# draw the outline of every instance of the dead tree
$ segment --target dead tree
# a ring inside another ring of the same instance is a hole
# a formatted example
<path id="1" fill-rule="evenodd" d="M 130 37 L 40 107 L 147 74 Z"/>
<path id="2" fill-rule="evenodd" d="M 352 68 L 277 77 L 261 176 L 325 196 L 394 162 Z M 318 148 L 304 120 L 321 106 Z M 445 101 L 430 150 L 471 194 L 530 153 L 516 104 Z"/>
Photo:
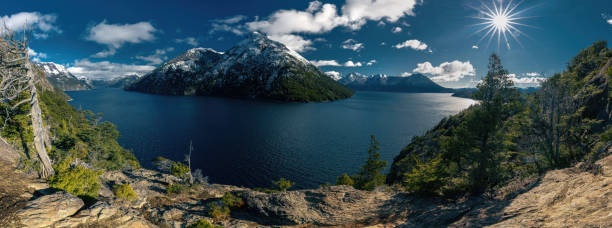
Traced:
<path id="1" fill-rule="evenodd" d="M 50 148 L 50 143 L 48 131 L 44 126 L 38 99 L 38 92 L 36 86 L 36 76 L 32 70 L 34 66 L 30 63 L 28 53 L 28 37 L 25 31 L 22 39 L 16 38 L 15 34 L 7 30 L 5 25 L 5 33 L 0 42 L 0 102 L 4 110 L 5 118 L 2 128 L 4 128 L 16 109 L 29 102 L 30 108 L 30 115 L 32 122 L 32 127 L 34 134 L 34 146 L 37 153 L 37 158 L 40 163 L 40 170 L 39 174 L 43 179 L 54 174 L 51 162 L 46 151 Z M 23 94 L 29 94 L 29 97 L 23 98 Z"/>
<path id="2" fill-rule="evenodd" d="M 190 140 L 189 148 L 189 152 L 186 156 L 185 154 L 185 161 L 187 162 L 189 170 L 188 175 L 189 180 L 188 180 L 190 185 L 193 185 L 194 181 L 194 179 L 191 170 L 191 157 L 193 149 L 192 141 Z"/>

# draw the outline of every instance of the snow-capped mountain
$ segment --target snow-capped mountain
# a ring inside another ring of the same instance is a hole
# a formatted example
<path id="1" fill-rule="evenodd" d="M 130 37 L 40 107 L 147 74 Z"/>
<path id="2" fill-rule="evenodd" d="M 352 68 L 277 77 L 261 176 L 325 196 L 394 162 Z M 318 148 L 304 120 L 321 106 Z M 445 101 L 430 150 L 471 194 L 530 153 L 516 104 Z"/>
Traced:
<path id="1" fill-rule="evenodd" d="M 385 74 L 379 74 L 368 76 L 358 73 L 351 73 L 339 80 L 339 82 L 348 87 L 355 90 L 385 91 L 404 92 L 453 92 L 452 89 L 445 88 L 437 84 L 424 75 L 417 74 L 407 77 L 403 77 L 389 76 Z"/>
<path id="2" fill-rule="evenodd" d="M 269 39 L 264 34 L 254 33 L 224 53 L 205 48 L 199 48 L 191 49 L 167 62 L 126 89 L 131 90 L 151 93 L 175 95 L 204 95 L 238 97 L 271 99 L 286 101 L 326 101 L 346 98 L 352 96 L 352 91 L 333 80 L 303 57 L 280 43 Z"/>
<path id="3" fill-rule="evenodd" d="M 56 87 L 65 91 L 88 90 L 93 87 L 84 81 L 79 79 L 68 71 L 65 66 L 51 62 L 38 62 L 37 65 L 44 71 L 49 82 Z"/>

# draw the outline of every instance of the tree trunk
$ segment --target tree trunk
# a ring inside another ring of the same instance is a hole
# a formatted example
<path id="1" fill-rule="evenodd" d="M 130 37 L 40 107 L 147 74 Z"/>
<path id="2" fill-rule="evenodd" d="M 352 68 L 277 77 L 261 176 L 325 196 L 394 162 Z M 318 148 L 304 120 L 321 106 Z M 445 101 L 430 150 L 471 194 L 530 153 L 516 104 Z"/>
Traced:
<path id="1" fill-rule="evenodd" d="M 40 168 L 39 175 L 42 178 L 46 178 L 55 174 L 49 157 L 47 151 L 51 147 L 50 142 L 48 129 L 44 126 L 42 117 L 42 113 L 39 104 L 37 93 L 38 93 L 37 89 L 35 85 L 35 77 L 31 65 L 28 60 L 27 65 L 28 70 L 27 75 L 29 78 L 29 82 L 31 98 L 30 100 L 31 109 L 30 114 L 32 122 L 32 126 L 34 134 L 34 146 L 37 153 L 40 164 Z"/>

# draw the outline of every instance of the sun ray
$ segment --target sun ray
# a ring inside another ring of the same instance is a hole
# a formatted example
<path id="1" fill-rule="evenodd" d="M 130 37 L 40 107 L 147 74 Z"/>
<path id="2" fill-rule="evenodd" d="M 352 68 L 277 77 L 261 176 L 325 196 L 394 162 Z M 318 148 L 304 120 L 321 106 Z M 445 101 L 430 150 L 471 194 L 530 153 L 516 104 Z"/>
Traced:
<path id="1" fill-rule="evenodd" d="M 523 23 L 517 22 L 517 21 L 531 17 L 520 15 L 528 9 L 517 10 L 523 1 L 518 1 L 517 4 L 514 0 L 510 0 L 506 3 L 502 0 L 491 0 L 491 4 L 488 5 L 481 1 L 481 7 L 477 9 L 479 15 L 471 17 L 482 21 L 478 23 L 474 26 L 483 26 L 473 34 L 484 33 L 477 44 L 480 44 L 483 40 L 488 38 L 488 46 L 493 39 L 497 39 L 498 50 L 503 42 L 507 49 L 511 49 L 510 39 L 508 35 L 517 43 L 522 47 L 523 46 L 519 40 L 519 36 L 528 36 L 519 29 L 518 26 L 533 27 Z"/>

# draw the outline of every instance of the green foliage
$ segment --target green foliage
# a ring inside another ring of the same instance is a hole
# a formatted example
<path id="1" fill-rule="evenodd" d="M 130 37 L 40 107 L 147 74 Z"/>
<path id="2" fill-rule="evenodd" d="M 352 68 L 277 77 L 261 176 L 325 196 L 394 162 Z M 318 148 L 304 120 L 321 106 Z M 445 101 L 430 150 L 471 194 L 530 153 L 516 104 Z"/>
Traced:
<path id="1" fill-rule="evenodd" d="M 129 183 L 124 183 L 126 184 L 116 184 L 113 188 L 113 192 L 116 197 L 123 200 L 128 201 L 133 201 L 137 200 L 137 196 L 134 191 L 132 187 Z"/>
<path id="2" fill-rule="evenodd" d="M 171 174 L 177 177 L 184 179 L 186 179 L 191 171 L 188 166 L 180 162 L 172 162 L 171 165 L 170 170 Z"/>
<path id="3" fill-rule="evenodd" d="M 385 176 L 382 172 L 386 166 L 387 162 L 380 159 L 379 147 L 379 143 L 373 135 L 371 135 L 370 144 L 368 152 L 368 157 L 364 165 L 362 165 L 360 171 L 354 178 L 354 185 L 357 189 L 368 190 L 372 190 L 378 186 L 384 185 L 385 180 Z"/>
<path id="4" fill-rule="evenodd" d="M 344 173 L 344 174 L 338 177 L 336 183 L 336 185 L 341 185 L 354 186 L 354 182 L 353 180 L 348 174 Z"/>
<path id="5" fill-rule="evenodd" d="M 216 219 L 223 219 L 228 217 L 231 211 L 229 206 L 223 205 L 218 205 L 217 203 L 211 202 L 208 206 L 208 215 L 213 218 Z"/>
<path id="6" fill-rule="evenodd" d="M 428 195 L 434 195 L 438 193 L 438 192 L 444 184 L 444 180 L 443 179 L 445 175 L 442 173 L 443 167 L 441 167 L 441 163 L 442 159 L 440 155 L 428 162 L 423 162 L 416 158 L 412 158 L 415 159 L 416 164 L 411 172 L 405 173 L 404 182 L 404 186 L 407 191 L 419 194 Z"/>
<path id="7" fill-rule="evenodd" d="M 208 220 L 200 219 L 198 220 L 192 224 L 187 226 L 186 228 L 223 228 L 223 226 L 218 226 L 214 225 L 210 222 Z"/>
<path id="8" fill-rule="evenodd" d="M 101 116 L 90 111 L 75 110 L 67 101 L 68 97 L 60 91 L 43 90 L 39 94 L 40 104 L 46 124 L 50 127 L 52 135 L 56 136 L 52 142 L 54 150 L 50 154 L 51 158 L 55 160 L 61 160 L 67 157 L 74 157 L 91 164 L 100 169 L 111 170 L 116 170 L 124 168 L 136 168 L 141 167 L 137 159 L 130 151 L 123 148 L 118 144 L 117 140 L 119 133 L 114 125 L 109 122 L 100 122 Z"/>
<path id="9" fill-rule="evenodd" d="M 177 183 L 178 184 L 169 184 L 166 190 L 166 193 L 169 194 L 179 194 L 187 192 L 190 188 L 187 186 L 186 185 Z"/>
<path id="10" fill-rule="evenodd" d="M 272 182 L 277 186 L 279 190 L 284 192 L 285 191 L 295 185 L 295 182 L 291 182 L 291 181 L 284 178 L 281 178 L 277 181 Z"/>
<path id="11" fill-rule="evenodd" d="M 99 177 L 102 173 L 102 171 L 97 171 L 86 168 L 80 165 L 72 166 L 71 163 L 75 160 L 71 158 L 66 158 L 54 164 L 54 167 L 56 174 L 50 177 L 49 183 L 50 187 L 63 190 L 74 195 L 84 198 L 97 198 L 100 187 L 100 181 Z"/>
<path id="12" fill-rule="evenodd" d="M 229 192 L 227 192 L 223 195 L 222 200 L 223 204 L 231 208 L 239 208 L 243 206 L 244 204 L 243 199 L 237 196 L 236 196 Z"/>

